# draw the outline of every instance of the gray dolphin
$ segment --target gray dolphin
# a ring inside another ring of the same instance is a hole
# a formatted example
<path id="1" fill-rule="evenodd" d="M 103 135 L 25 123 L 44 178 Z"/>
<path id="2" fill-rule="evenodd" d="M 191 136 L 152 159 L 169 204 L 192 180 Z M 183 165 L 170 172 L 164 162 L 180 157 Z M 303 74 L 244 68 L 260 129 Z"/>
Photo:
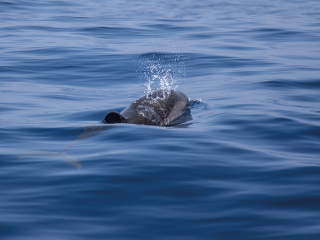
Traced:
<path id="1" fill-rule="evenodd" d="M 139 99 L 131 104 L 120 113 L 113 111 L 109 112 L 105 117 L 103 121 L 105 123 L 127 123 L 147 125 L 167 126 L 181 123 L 192 119 L 189 108 L 190 104 L 187 96 L 181 92 L 173 90 L 168 91 L 158 90 Z M 84 127 L 84 132 L 75 140 L 69 144 L 60 152 L 46 152 L 42 151 L 26 153 L 17 158 L 20 160 L 26 157 L 52 157 L 62 159 L 67 163 L 79 169 L 82 168 L 81 162 L 74 156 L 67 154 L 68 150 L 81 141 L 96 135 L 103 131 L 117 127 L 116 125 L 112 125 L 98 124 L 100 125 Z M 186 124 L 185 128 L 190 124 Z"/>
<path id="2" fill-rule="evenodd" d="M 187 96 L 183 93 L 179 91 L 171 90 L 168 91 L 164 90 L 158 90 L 139 99 L 132 103 L 120 113 L 113 111 L 110 112 L 105 116 L 104 121 L 106 123 L 127 123 L 147 125 L 152 125 L 165 126 L 173 124 L 175 120 L 185 113 L 189 110 L 189 101 Z"/>

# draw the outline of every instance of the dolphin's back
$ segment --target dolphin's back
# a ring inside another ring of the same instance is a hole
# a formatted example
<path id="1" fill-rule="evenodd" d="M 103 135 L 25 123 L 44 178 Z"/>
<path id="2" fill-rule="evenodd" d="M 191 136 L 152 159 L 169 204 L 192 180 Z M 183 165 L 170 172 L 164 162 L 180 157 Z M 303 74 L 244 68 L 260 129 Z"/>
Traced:
<path id="1" fill-rule="evenodd" d="M 183 93 L 175 90 L 165 91 L 159 90 L 143 97 L 132 103 L 125 109 L 120 114 L 127 119 L 127 123 L 131 123 L 149 125 L 168 125 L 175 119 L 182 115 L 188 108 L 188 97 Z"/>

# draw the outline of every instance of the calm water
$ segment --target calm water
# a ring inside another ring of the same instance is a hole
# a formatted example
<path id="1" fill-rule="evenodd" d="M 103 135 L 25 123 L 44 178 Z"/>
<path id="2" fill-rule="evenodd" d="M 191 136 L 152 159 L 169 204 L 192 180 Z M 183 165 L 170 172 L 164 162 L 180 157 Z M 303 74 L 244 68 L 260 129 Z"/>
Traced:
<path id="1" fill-rule="evenodd" d="M 0 213 L 0 239 L 42 239 L 197 239 L 320 239 L 320 1 L 234 1 L 126 1 L 78 0 L 60 1 L 0 0 Z M 108 111 L 120 111 L 147 92 L 161 88 L 175 88 L 187 94 L 190 99 L 198 101 L 191 108 L 192 120 L 174 127 L 158 127 L 123 124 L 107 125 L 101 132 L 101 121 Z"/>

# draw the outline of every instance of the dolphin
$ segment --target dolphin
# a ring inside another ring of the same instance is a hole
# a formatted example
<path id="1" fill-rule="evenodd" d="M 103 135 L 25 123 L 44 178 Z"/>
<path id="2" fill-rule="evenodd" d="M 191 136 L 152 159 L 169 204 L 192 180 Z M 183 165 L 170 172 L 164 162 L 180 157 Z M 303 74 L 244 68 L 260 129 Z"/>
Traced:
<path id="1" fill-rule="evenodd" d="M 120 113 L 113 111 L 109 112 L 105 117 L 103 123 L 126 123 L 146 125 L 168 126 L 176 123 L 175 120 L 177 119 L 189 110 L 189 100 L 187 96 L 183 93 L 179 91 L 171 90 L 158 90 L 139 99 L 132 103 Z"/>
<path id="2" fill-rule="evenodd" d="M 168 126 L 182 123 L 192 119 L 189 107 L 192 102 L 189 102 L 188 98 L 184 93 L 173 90 L 168 91 L 164 90 L 158 90 L 139 99 L 132 103 L 120 113 L 112 111 L 107 114 L 102 122 L 110 124 L 115 123 L 126 123 L 147 125 Z M 99 124 L 99 125 L 84 127 L 84 132 L 79 135 L 77 139 L 70 143 L 60 152 L 46 152 L 42 151 L 25 153 L 16 159 L 20 160 L 29 157 L 52 157 L 62 159 L 67 163 L 78 169 L 82 168 L 81 162 L 74 156 L 67 153 L 73 146 L 83 140 L 94 136 L 103 131 L 118 127 L 117 125 L 113 125 Z M 190 124 L 184 125 L 186 126 L 177 125 L 177 126 L 186 127 Z"/>

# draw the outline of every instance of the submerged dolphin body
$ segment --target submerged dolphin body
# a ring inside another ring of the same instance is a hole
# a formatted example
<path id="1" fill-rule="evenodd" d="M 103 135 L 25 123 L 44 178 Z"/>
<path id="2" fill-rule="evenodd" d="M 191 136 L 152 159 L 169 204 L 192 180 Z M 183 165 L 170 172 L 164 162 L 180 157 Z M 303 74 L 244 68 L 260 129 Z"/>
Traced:
<path id="1" fill-rule="evenodd" d="M 73 146 L 86 139 L 94 136 L 98 134 L 103 131 L 109 130 L 113 128 L 114 128 L 118 127 L 114 125 L 110 125 L 100 124 L 99 125 L 84 127 L 84 132 L 78 136 L 78 138 L 67 145 L 62 151 L 58 152 L 41 151 L 29 152 L 23 154 L 18 157 L 17 160 L 21 160 L 27 157 L 45 157 L 61 159 L 65 161 L 68 164 L 78 169 L 82 169 L 82 165 L 78 158 L 67 153 Z"/>
<path id="2" fill-rule="evenodd" d="M 188 111 L 189 107 L 189 101 L 187 96 L 183 93 L 178 91 L 172 90 L 168 91 L 158 90 L 139 99 L 132 103 L 120 113 L 114 111 L 110 112 L 105 116 L 104 121 L 106 123 L 130 123 L 135 124 L 150 125 L 165 126 L 173 124 L 175 120 Z"/>

